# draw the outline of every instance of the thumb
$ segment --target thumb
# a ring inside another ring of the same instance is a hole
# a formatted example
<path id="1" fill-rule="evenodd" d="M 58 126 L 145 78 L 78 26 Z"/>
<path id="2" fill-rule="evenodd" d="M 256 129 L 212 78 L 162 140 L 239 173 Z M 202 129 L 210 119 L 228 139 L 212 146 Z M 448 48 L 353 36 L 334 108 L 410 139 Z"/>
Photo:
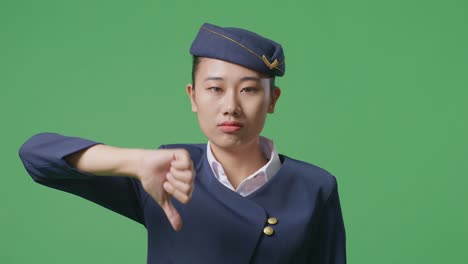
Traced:
<path id="1" fill-rule="evenodd" d="M 179 213 L 175 207 L 174 207 L 170 198 L 168 196 L 168 199 L 164 200 L 161 205 L 161 207 L 163 210 L 168 219 L 172 226 L 175 231 L 180 231 L 182 227 L 182 219 Z"/>

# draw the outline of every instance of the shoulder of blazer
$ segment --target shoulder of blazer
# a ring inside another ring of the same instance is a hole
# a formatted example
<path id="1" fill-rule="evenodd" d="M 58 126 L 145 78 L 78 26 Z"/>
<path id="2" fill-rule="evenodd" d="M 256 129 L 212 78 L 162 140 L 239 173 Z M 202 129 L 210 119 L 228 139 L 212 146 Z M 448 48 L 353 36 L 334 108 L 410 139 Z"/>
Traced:
<path id="1" fill-rule="evenodd" d="M 325 199 L 329 197 L 336 187 L 336 177 L 326 170 L 316 165 L 299 160 L 294 159 L 284 155 L 280 154 L 281 159 L 284 160 L 283 165 L 289 164 L 288 168 L 294 173 L 294 176 L 299 178 L 298 180 L 302 181 L 304 184 L 317 187 L 321 190 Z"/>

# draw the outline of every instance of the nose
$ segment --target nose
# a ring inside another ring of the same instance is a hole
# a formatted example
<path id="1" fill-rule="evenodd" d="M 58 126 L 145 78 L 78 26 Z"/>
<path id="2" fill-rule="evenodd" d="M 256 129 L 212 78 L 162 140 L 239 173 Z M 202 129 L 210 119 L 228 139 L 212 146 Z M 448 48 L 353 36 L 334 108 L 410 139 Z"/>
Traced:
<path id="1" fill-rule="evenodd" d="M 225 93 L 224 97 L 222 101 L 223 106 L 223 115 L 238 116 L 240 115 L 242 110 L 241 109 L 240 102 L 239 102 L 237 94 L 233 91 L 232 90 L 230 91 Z"/>

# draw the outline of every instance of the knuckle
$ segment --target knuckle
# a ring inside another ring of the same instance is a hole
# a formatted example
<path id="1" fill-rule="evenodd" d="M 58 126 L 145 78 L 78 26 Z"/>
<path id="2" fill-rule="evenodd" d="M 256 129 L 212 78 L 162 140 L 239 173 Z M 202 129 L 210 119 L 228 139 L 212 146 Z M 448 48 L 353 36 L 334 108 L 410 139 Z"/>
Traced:
<path id="1" fill-rule="evenodd" d="M 183 175 L 184 180 L 186 181 L 190 181 L 191 179 L 191 174 L 187 171 L 185 171 Z"/>
<path id="2" fill-rule="evenodd" d="M 179 148 L 177 152 L 180 156 L 185 158 L 189 156 L 189 152 L 185 149 L 181 148 L 180 150 Z"/>
<path id="3" fill-rule="evenodd" d="M 174 173 L 175 171 L 175 169 L 172 165 L 169 170 L 170 173 Z"/>
<path id="4" fill-rule="evenodd" d="M 181 196 L 181 202 L 185 204 L 187 204 L 190 200 L 191 199 L 187 196 L 183 196 L 182 198 Z"/>
<path id="5" fill-rule="evenodd" d="M 194 188 L 194 184 L 193 183 L 189 183 L 188 185 L 187 183 L 187 193 L 191 194 L 193 192 Z"/>
<path id="6" fill-rule="evenodd" d="M 183 188 L 184 193 L 189 193 L 191 190 L 191 186 L 187 184 L 184 184 L 182 188 Z"/>
<path id="7" fill-rule="evenodd" d="M 172 195 L 174 194 L 174 188 L 171 188 L 173 187 L 169 184 L 165 185 L 168 187 L 165 188 L 168 193 Z"/>

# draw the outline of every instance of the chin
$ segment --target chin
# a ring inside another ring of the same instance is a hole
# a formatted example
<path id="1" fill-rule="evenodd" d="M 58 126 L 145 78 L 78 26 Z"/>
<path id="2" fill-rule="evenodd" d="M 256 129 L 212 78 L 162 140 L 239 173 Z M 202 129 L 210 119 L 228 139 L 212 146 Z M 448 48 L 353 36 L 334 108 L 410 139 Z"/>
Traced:
<path id="1" fill-rule="evenodd" d="M 220 137 L 212 138 L 211 137 L 210 142 L 221 148 L 228 149 L 230 149 L 238 147 L 242 145 L 242 141 L 237 138 L 229 136 L 224 136 Z"/>
<path id="2" fill-rule="evenodd" d="M 221 134 L 223 135 L 218 135 L 213 137 L 209 137 L 210 142 L 220 148 L 227 149 L 236 149 L 249 145 L 250 142 L 251 144 L 252 139 L 249 140 L 238 135 L 234 134 Z"/>

